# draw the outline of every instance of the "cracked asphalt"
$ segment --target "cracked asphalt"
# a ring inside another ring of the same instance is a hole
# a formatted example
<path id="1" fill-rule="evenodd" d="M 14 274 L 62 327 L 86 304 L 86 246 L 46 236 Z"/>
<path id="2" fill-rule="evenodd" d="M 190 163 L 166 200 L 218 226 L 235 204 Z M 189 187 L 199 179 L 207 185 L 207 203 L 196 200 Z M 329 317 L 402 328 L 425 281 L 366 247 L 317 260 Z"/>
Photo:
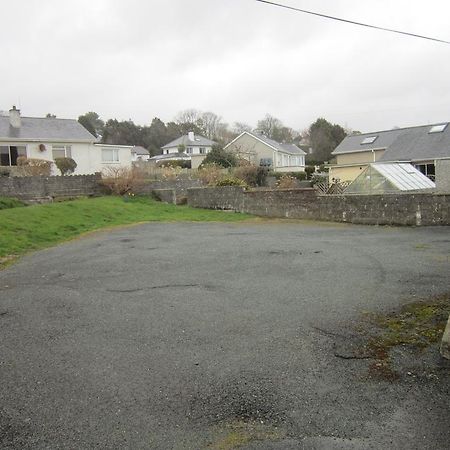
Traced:
<path id="1" fill-rule="evenodd" d="M 260 449 L 444 449 L 450 446 L 450 407 L 449 376 L 413 377 L 404 373 L 396 383 L 366 378 L 368 361 L 335 357 L 335 344 L 351 346 L 355 327 L 366 312 L 388 312 L 403 304 L 449 291 L 450 228 L 399 228 L 271 221 L 264 223 L 217 224 L 146 224 L 92 235 L 26 257 L 0 274 L 0 447 L 17 449 L 56 448 L 225 449 L 229 448 Z M 255 425 L 268 428 L 253 437 L 244 428 Z M 439 365 L 439 355 L 431 354 L 433 364 Z"/>

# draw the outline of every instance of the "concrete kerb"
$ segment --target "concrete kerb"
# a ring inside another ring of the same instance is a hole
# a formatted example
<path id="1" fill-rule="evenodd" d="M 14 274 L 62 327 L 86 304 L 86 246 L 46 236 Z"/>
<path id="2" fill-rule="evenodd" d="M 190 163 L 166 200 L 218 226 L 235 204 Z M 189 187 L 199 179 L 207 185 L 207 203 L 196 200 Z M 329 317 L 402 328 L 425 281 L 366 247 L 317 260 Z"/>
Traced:
<path id="1" fill-rule="evenodd" d="M 441 355 L 446 359 L 450 359 L 450 315 L 444 332 L 444 333 L 441 344 L 440 351 Z"/>

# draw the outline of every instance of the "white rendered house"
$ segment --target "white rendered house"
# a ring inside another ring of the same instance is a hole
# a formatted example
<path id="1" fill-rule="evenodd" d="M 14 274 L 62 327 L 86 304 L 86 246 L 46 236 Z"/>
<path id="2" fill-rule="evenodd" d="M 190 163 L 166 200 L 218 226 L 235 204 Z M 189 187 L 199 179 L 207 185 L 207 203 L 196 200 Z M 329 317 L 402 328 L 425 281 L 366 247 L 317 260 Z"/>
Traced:
<path id="1" fill-rule="evenodd" d="M 97 143 L 97 138 L 92 135 L 77 121 L 72 119 L 21 117 L 20 111 L 13 106 L 8 115 L 0 115 L 0 166 L 6 166 L 13 167 L 17 165 L 17 158 L 21 156 L 52 161 L 59 157 L 70 157 L 78 164 L 74 174 L 91 174 L 104 171 L 107 167 L 131 167 L 132 156 L 131 151 L 132 146 L 110 145 Z M 54 164 L 51 171 L 55 176 L 60 173 Z"/>
<path id="2" fill-rule="evenodd" d="M 306 153 L 295 145 L 293 144 L 280 143 L 268 138 L 264 135 L 259 133 L 245 131 L 224 147 L 225 150 L 232 152 L 240 158 L 245 159 L 255 165 L 267 167 L 277 172 L 300 172 L 305 170 L 305 159 Z"/>
<path id="3" fill-rule="evenodd" d="M 199 135 L 195 135 L 194 132 L 189 132 L 189 133 L 178 138 L 162 147 L 163 155 L 183 152 L 189 155 L 205 155 L 211 151 L 212 146 L 216 144 L 215 142 L 204 137 Z"/>

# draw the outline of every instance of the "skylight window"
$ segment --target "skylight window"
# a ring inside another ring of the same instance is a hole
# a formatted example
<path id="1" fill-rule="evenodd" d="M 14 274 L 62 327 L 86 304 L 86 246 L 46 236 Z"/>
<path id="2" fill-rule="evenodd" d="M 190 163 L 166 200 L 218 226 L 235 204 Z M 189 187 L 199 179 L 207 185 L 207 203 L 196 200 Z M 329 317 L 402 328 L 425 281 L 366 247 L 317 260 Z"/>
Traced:
<path id="1" fill-rule="evenodd" d="M 364 138 L 362 142 L 361 141 L 361 145 L 367 144 L 371 144 L 372 143 L 376 140 L 378 136 L 372 136 Z"/>
<path id="2" fill-rule="evenodd" d="M 449 124 L 447 123 L 443 124 L 441 124 L 432 126 L 429 131 L 429 133 L 436 133 L 443 132 L 447 126 Z"/>

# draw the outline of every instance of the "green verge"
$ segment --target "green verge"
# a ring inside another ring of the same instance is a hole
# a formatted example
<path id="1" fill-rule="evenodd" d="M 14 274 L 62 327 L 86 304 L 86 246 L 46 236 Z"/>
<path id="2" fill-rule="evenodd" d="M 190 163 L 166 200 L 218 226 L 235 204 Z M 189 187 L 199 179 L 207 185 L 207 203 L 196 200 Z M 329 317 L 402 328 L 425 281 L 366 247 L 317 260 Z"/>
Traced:
<path id="1" fill-rule="evenodd" d="M 162 203 L 147 197 L 136 197 L 127 201 L 120 197 L 111 196 L 88 199 L 82 199 L 20 208 L 6 209 L 0 211 L 0 268 L 4 267 L 17 257 L 27 252 L 45 248 L 76 237 L 84 233 L 104 228 L 143 222 L 176 222 L 180 221 L 203 222 L 236 222 L 251 219 L 251 215 L 209 210 L 205 210 Z"/>

